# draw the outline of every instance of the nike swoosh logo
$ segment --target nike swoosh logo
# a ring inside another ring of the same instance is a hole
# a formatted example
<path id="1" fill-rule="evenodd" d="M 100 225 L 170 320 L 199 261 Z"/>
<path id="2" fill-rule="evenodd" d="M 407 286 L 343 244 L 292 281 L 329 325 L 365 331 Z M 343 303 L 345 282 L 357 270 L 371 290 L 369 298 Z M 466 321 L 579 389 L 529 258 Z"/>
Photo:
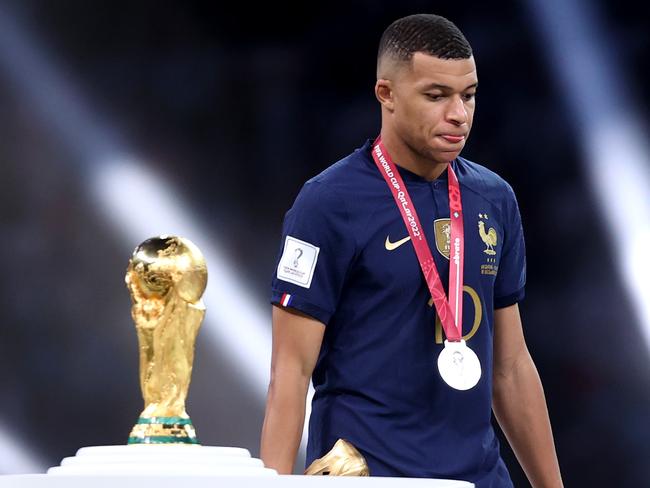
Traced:
<path id="1" fill-rule="evenodd" d="M 386 250 L 391 251 L 395 250 L 396 249 L 411 239 L 411 237 L 409 236 L 395 242 L 390 242 L 389 237 L 389 236 L 386 237 L 385 246 Z"/>

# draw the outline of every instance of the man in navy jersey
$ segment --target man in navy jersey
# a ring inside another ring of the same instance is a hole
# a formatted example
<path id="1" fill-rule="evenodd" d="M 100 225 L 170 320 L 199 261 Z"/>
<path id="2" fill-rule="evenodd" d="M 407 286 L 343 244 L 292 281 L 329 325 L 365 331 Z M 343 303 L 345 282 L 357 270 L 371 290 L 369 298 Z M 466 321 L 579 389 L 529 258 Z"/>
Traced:
<path id="1" fill-rule="evenodd" d="M 422 271 L 411 233 L 372 154 L 375 142 L 370 141 L 305 184 L 284 219 L 282 245 L 272 284 L 273 322 L 272 370 L 260 454 L 266 465 L 286 474 L 292 472 L 304 422 L 306 394 L 311 377 L 315 388 L 310 421 L 307 464 L 327 453 L 341 437 L 355 446 L 367 460 L 371 476 L 400 476 L 460 479 L 473 482 L 479 488 L 512 486 L 491 422 L 492 408 L 533 487 L 562 487 L 544 395 L 537 371 L 526 347 L 517 303 L 524 297 L 525 253 L 520 215 L 512 188 L 494 172 L 459 156 L 471 129 L 478 80 L 471 48 L 457 26 L 436 15 L 414 15 L 397 20 L 386 29 L 380 41 L 375 91 L 382 113 L 381 144 L 395 164 L 413 204 L 445 291 L 449 290 L 449 277 L 452 229 L 448 188 L 450 176 L 459 181 L 464 239 L 462 283 L 462 340 L 477 354 L 483 372 L 474 388 L 455 390 L 442 379 L 436 361 L 448 337 Z"/>

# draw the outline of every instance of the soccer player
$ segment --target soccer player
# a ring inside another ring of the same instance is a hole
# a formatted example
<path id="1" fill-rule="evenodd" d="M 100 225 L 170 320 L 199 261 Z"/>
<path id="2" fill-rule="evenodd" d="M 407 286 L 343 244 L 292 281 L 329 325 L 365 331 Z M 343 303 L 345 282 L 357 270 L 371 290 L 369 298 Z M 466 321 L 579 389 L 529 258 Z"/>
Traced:
<path id="1" fill-rule="evenodd" d="M 284 221 L 282 247 L 272 284 L 273 330 L 272 370 L 260 451 L 265 464 L 285 474 L 292 472 L 304 422 L 305 399 L 311 377 L 315 388 L 309 427 L 307 464 L 327 453 L 340 437 L 348 441 L 364 455 L 371 475 L 446 478 L 471 481 L 479 488 L 512 486 L 491 422 L 491 408 L 533 487 L 562 487 L 543 389 L 524 340 L 518 304 L 525 294 L 525 253 L 520 214 L 512 188 L 493 171 L 459 156 L 472 127 L 478 78 L 471 47 L 455 25 L 443 17 L 421 14 L 398 19 L 384 31 L 379 47 L 375 93 L 381 107 L 381 134 L 304 184 Z"/>

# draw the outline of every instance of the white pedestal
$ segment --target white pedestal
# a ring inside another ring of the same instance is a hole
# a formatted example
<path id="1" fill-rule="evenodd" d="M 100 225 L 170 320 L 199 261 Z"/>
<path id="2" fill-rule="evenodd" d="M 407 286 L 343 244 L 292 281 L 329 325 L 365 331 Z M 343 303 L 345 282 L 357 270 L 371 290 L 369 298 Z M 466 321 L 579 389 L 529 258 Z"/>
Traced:
<path id="1" fill-rule="evenodd" d="M 33 475 L 15 475 L 11 476 L 0 476 L 0 488 L 141 488 L 145 487 L 166 488 L 293 488 L 474 488 L 472 483 L 462 481 L 427 479 L 376 477 L 344 477 L 283 475 L 263 477 L 249 476 L 159 476 L 141 475 L 127 476 L 115 475 L 97 476 L 75 475 L 71 476 Z"/>
<path id="2" fill-rule="evenodd" d="M 64 476 L 87 475 L 99 476 L 108 475 L 143 475 L 210 476 L 278 476 L 275 470 L 265 468 L 261 460 L 251 457 L 248 450 L 240 448 L 193 445 L 136 444 L 129 445 L 85 447 L 78 450 L 75 456 L 64 458 L 60 466 L 50 468 L 46 474 L 53 476 Z"/>
<path id="3" fill-rule="evenodd" d="M 474 484 L 463 481 L 427 479 L 377 477 L 279 476 L 275 470 L 266 468 L 260 459 L 252 458 L 248 450 L 239 448 L 186 445 L 123 445 L 112 446 L 87 447 L 78 450 L 76 456 L 63 459 L 61 466 L 50 468 L 46 474 L 0 476 L 0 488 L 140 488 L 144 487 L 169 488 L 385 488 L 473 488 Z"/>

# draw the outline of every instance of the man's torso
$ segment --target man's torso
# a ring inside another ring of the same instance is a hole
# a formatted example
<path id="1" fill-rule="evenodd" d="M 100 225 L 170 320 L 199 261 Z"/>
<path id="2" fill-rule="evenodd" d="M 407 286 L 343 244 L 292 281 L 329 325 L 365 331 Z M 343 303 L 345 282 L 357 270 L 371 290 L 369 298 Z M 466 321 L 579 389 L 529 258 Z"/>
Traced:
<path id="1" fill-rule="evenodd" d="M 324 287 L 330 314 L 313 380 L 316 392 L 313 400 L 307 463 L 327 452 L 339 437 L 350 441 L 366 456 L 372 475 L 412 476 L 499 480 L 495 487 L 510 483 L 498 451 L 498 443 L 491 426 L 491 377 L 494 292 L 505 239 L 510 232 L 511 215 L 503 205 L 507 186 L 497 176 L 483 168 L 460 158 L 452 163 L 460 181 L 465 231 L 463 337 L 481 360 L 483 375 L 478 385 L 469 391 L 455 391 L 443 382 L 437 370 L 436 359 L 443 346 L 444 336 L 406 228 L 388 188 L 371 160 L 368 144 L 306 184 L 318 186 L 320 211 L 327 214 L 329 205 L 341 221 L 331 223 L 340 242 L 342 258 L 331 265 L 343 267 L 333 280 L 339 287 Z M 431 183 L 403 169 L 399 170 L 414 203 L 446 291 L 448 286 L 450 228 L 446 173 Z M 318 231 L 291 221 L 290 211 L 284 232 L 309 242 L 318 240 Z M 514 276 L 508 286 L 500 279 L 500 295 L 513 288 L 513 297 L 497 297 L 515 302 L 523 296 L 523 278 Z M 312 293 L 316 302 L 320 291 L 290 287 L 298 301 Z M 287 286 L 276 278 L 274 295 L 287 292 Z M 320 252 L 336 252 L 336 247 L 325 243 Z M 321 279 L 316 269 L 314 280 Z"/>

